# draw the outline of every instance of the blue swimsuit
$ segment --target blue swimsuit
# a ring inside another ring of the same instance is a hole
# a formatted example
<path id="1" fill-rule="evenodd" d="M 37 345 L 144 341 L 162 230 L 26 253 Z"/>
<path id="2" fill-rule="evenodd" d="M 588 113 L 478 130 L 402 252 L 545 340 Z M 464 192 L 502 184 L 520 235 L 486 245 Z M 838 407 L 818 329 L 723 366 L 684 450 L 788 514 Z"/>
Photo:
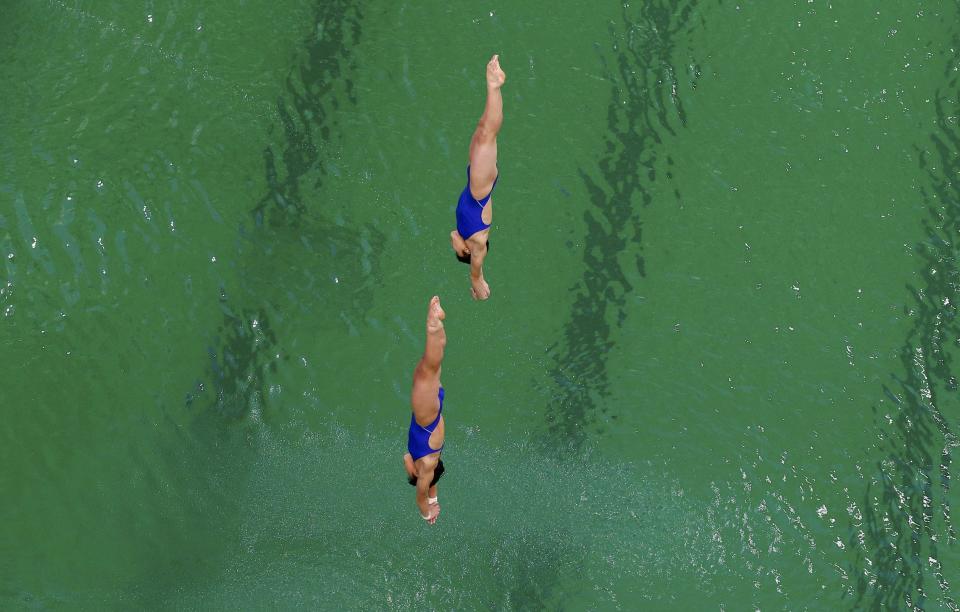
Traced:
<path id="1" fill-rule="evenodd" d="M 500 174 L 495 179 L 490 191 L 481 201 L 474 198 L 470 190 L 470 168 L 468 164 L 467 171 L 467 185 L 460 195 L 456 211 L 456 219 L 457 231 L 465 241 L 474 234 L 491 226 L 483 222 L 482 217 L 483 208 L 489 201 Z"/>
<path id="2" fill-rule="evenodd" d="M 408 451 L 414 461 L 424 456 L 442 451 L 443 445 L 438 449 L 434 449 L 429 446 L 429 440 L 430 436 L 435 430 L 439 423 L 442 414 L 444 395 L 444 389 L 440 386 L 438 394 L 440 405 L 440 409 L 436 418 L 429 426 L 425 427 L 421 426 L 417 423 L 414 415 L 412 413 L 409 430 L 408 439 Z"/>

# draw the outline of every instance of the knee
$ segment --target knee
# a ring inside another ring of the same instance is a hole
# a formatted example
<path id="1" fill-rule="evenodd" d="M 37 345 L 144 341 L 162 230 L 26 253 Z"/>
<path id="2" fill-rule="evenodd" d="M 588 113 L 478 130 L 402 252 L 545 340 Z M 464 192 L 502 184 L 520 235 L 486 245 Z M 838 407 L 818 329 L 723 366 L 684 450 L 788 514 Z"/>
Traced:
<path id="1" fill-rule="evenodd" d="M 498 130 L 484 122 L 480 124 L 474 134 L 473 141 L 474 145 L 487 145 L 495 142 Z"/>

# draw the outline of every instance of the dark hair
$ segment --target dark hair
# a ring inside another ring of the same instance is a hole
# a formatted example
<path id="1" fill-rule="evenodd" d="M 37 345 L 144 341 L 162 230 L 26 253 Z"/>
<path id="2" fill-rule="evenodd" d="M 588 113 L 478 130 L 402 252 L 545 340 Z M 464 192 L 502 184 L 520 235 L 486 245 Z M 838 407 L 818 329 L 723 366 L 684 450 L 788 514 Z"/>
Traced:
<path id="1" fill-rule="evenodd" d="M 442 460 L 443 459 L 439 460 L 434 472 L 434 477 L 430 485 L 431 487 L 436 485 L 442 475 L 444 474 L 445 470 L 444 465 Z M 411 486 L 416 486 L 417 482 L 417 477 L 413 476 L 408 476 L 408 481 Z"/>
<path id="2" fill-rule="evenodd" d="M 464 255 L 455 254 L 457 260 L 468 265 L 471 264 L 471 255 L 472 254 L 468 253 Z M 490 247 L 489 239 L 486 244 L 487 250 L 489 253 Z"/>

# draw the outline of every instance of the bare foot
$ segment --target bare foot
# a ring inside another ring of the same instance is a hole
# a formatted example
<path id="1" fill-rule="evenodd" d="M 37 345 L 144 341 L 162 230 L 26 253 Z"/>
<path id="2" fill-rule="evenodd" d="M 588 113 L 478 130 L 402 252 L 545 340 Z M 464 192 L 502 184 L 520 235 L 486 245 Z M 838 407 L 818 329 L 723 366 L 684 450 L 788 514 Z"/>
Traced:
<path id="1" fill-rule="evenodd" d="M 487 64 L 486 73 L 486 77 L 488 89 L 498 89 L 505 83 L 505 74 L 499 64 L 499 57 L 496 53 Z"/>
<path id="2" fill-rule="evenodd" d="M 480 279 L 475 281 L 471 279 L 472 286 L 471 289 L 471 295 L 476 300 L 485 300 L 489 298 L 490 294 L 490 290 L 487 282 L 481 277 Z"/>
<path id="3" fill-rule="evenodd" d="M 437 296 L 433 296 L 428 307 L 427 326 L 427 332 L 435 332 L 441 330 L 443 327 L 443 321 L 445 317 L 445 313 L 440 304 L 440 298 Z"/>
<path id="4" fill-rule="evenodd" d="M 450 235 L 452 248 L 454 249 L 458 256 L 462 257 L 470 253 L 469 248 L 464 240 L 460 235 L 457 230 L 453 230 Z"/>

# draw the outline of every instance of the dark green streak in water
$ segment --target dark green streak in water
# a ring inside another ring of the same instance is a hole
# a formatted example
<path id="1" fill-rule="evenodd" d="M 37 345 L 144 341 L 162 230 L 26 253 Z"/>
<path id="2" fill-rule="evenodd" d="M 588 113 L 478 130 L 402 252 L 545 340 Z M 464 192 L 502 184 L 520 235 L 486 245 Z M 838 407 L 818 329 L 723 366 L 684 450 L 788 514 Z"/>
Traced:
<path id="1" fill-rule="evenodd" d="M 336 304 L 336 308 L 362 318 L 373 291 L 369 279 L 377 277 L 377 263 L 365 246 L 383 240 L 377 229 L 366 226 L 356 229 L 338 225 L 323 215 L 323 179 L 331 171 L 325 158 L 342 137 L 338 129 L 336 114 L 357 103 L 351 78 L 354 62 L 351 51 L 360 38 L 362 14 L 357 2 L 343 1 L 317 3 L 312 18 L 315 27 L 305 41 L 301 56 L 286 78 L 286 93 L 276 102 L 283 145 L 279 158 L 271 144 L 264 149 L 265 177 L 269 190 L 252 210 L 254 230 L 240 226 L 246 263 L 241 290 L 241 306 L 231 307 L 225 292 L 220 292 L 224 317 L 215 344 L 222 348 L 210 350 L 215 412 L 231 419 L 242 419 L 255 407 L 267 408 L 265 383 L 268 371 L 276 371 L 278 353 L 285 362 L 288 352 L 282 349 L 270 322 L 300 308 L 313 307 L 333 299 L 333 290 L 316 288 L 331 286 L 312 274 L 311 268 L 328 269 L 335 258 L 348 279 L 366 279 L 349 293 L 349 304 Z M 303 277 L 282 284 L 296 288 L 293 301 L 289 296 L 274 295 L 265 287 L 279 271 L 272 261 L 291 258 L 309 263 Z M 323 251 L 313 252 L 314 244 L 324 244 Z M 194 402 L 193 394 L 188 395 L 188 405 Z"/>
<path id="2" fill-rule="evenodd" d="M 267 214 L 274 225 L 290 224 L 296 226 L 309 206 L 300 185 L 309 172 L 316 170 L 319 174 L 313 185 L 316 190 L 322 186 L 322 178 L 328 171 L 322 156 L 323 145 L 333 139 L 336 128 L 336 115 L 342 103 L 357 104 L 350 73 L 355 67 L 351 49 L 360 39 L 362 13 L 356 3 L 348 0 L 339 0 L 331 2 L 318 2 L 313 16 L 314 30 L 305 42 L 303 56 L 291 71 L 286 80 L 288 102 L 281 96 L 277 104 L 286 144 L 281 156 L 285 174 L 277 166 L 276 155 L 271 145 L 264 150 L 267 183 L 270 191 L 258 203 L 254 210 L 257 226 L 262 225 Z M 345 90 L 345 102 L 338 93 L 341 85 Z"/>
<path id="3" fill-rule="evenodd" d="M 864 497 L 863 536 L 855 531 L 849 542 L 859 552 L 853 566 L 857 590 L 856 606 L 877 609 L 895 609 L 905 605 L 924 609 L 932 603 L 932 585 L 924 578 L 933 574 L 943 599 L 933 599 L 954 610 L 958 606 L 946 573 L 958 541 L 951 517 L 950 498 L 952 453 L 958 442 L 950 414 L 943 410 L 944 404 L 956 405 L 957 375 L 954 366 L 955 346 L 960 333 L 956 302 L 960 297 L 960 252 L 957 242 L 960 229 L 960 136 L 955 115 L 958 106 L 956 69 L 960 64 L 960 35 L 954 34 L 952 47 L 954 51 L 945 71 L 949 82 L 935 94 L 938 131 L 931 136 L 934 151 L 919 151 L 920 166 L 928 173 L 931 185 L 924 193 L 929 217 L 922 222 L 928 238 L 915 249 L 923 265 L 919 273 L 923 286 L 907 286 L 914 301 L 906 314 L 916 320 L 899 352 L 904 375 L 892 374 L 896 388 L 882 387 L 893 406 L 875 407 L 882 435 L 881 447 L 886 454 Z M 870 564 L 855 543 L 862 536 L 870 555 Z M 886 425 L 887 412 L 894 413 L 892 425 Z"/>
<path id="4" fill-rule="evenodd" d="M 0 19 L 0 282 L 0 405 L 0 606 L 96 609 L 804 609 L 948 607 L 956 601 L 957 551 L 950 508 L 956 508 L 956 309 L 958 223 L 956 92 L 956 5 L 678 1 L 587 3 L 293 0 L 226 4 L 184 0 L 144 5 L 84 0 L 14 0 Z M 489 271 L 495 297 L 477 304 L 447 245 L 469 137 L 482 103 L 482 64 L 499 51 L 508 74 L 495 247 Z M 448 314 L 448 473 L 440 489 L 445 512 L 434 529 L 421 524 L 401 470 L 411 368 L 422 350 L 423 305 L 431 293 L 442 295 Z"/>
<path id="5" fill-rule="evenodd" d="M 551 374 L 560 390 L 547 409 L 550 433 L 577 445 L 582 444 L 592 422 L 607 411 L 604 400 L 610 396 L 606 366 L 607 354 L 616 341 L 611 337 L 614 320 L 617 329 L 624 327 L 627 313 L 627 300 L 633 288 L 621 258 L 631 252 L 636 271 L 644 277 L 641 211 L 654 200 L 648 185 L 658 179 L 660 158 L 666 157 L 667 167 L 674 165 L 670 155 L 663 152 L 662 132 L 674 134 L 673 124 L 686 125 L 686 115 L 676 91 L 677 70 L 670 63 L 678 38 L 690 32 L 698 0 L 672 0 L 623 6 L 621 32 L 611 25 L 611 35 L 616 55 L 612 67 L 605 62 L 605 77 L 613 83 L 607 118 L 609 129 L 605 150 L 599 160 L 600 180 L 595 180 L 588 172 L 580 171 L 592 204 L 583 215 L 588 232 L 584 240 L 584 276 L 575 287 L 571 319 L 566 326 L 563 341 L 552 348 L 553 362 Z M 664 173 L 668 180 L 673 177 L 669 170 Z"/>

